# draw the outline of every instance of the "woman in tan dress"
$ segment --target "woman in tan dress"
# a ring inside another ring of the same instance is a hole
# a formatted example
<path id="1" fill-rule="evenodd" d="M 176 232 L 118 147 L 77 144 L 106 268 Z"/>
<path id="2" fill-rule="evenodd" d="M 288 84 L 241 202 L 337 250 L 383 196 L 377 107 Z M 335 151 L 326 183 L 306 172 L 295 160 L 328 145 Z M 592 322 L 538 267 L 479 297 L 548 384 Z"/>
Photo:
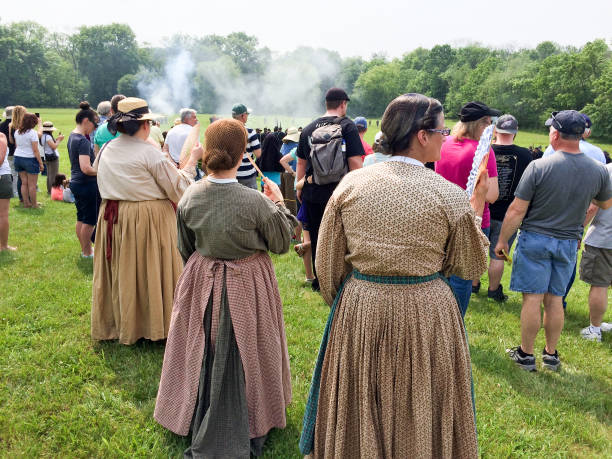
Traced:
<path id="1" fill-rule="evenodd" d="M 288 250 L 296 221 L 284 205 L 282 193 L 273 181 L 265 179 L 265 195 L 238 183 L 236 174 L 246 148 L 247 134 L 243 124 L 235 120 L 219 120 L 210 125 L 205 132 L 206 146 L 203 162 L 209 175 L 186 191 L 178 206 L 179 249 L 186 263 L 184 271 L 178 283 L 154 416 L 161 425 L 180 435 L 191 435 L 191 444 L 184 457 L 204 458 L 249 458 L 249 454 L 260 455 L 268 433 L 273 428 L 283 428 L 286 424 L 285 410 L 291 399 L 291 379 L 281 300 L 272 262 L 267 252 L 284 253 Z"/>
<path id="2" fill-rule="evenodd" d="M 318 247 L 317 266 L 322 296 L 332 308 L 323 338 L 308 400 L 300 446 L 302 453 L 321 458 L 477 457 L 477 444 L 471 385 L 470 356 L 461 315 L 446 276 L 455 274 L 471 280 L 485 271 L 488 241 L 480 229 L 487 182 L 486 173 L 482 178 L 472 199 L 461 189 L 425 167 L 423 163 L 439 159 L 440 149 L 446 135 L 442 107 L 438 101 L 419 94 L 405 94 L 391 102 L 382 118 L 383 148 L 392 155 L 391 160 L 349 173 L 337 187 L 327 206 L 322 223 Z"/>
<path id="3" fill-rule="evenodd" d="M 106 144 L 99 153 L 93 166 L 97 171 L 98 188 L 103 201 L 98 215 L 94 257 L 93 296 L 91 333 L 94 340 L 118 339 L 121 344 L 132 344 L 141 338 L 159 340 L 167 338 L 170 323 L 174 290 L 183 267 L 177 244 L 176 218 L 173 203 L 178 202 L 195 175 L 195 166 L 203 151 L 201 147 L 194 149 L 184 169 L 179 171 L 159 149 L 148 142 L 152 116 L 145 101 L 137 98 L 126 98 L 118 103 L 119 112 L 108 121 L 109 130 L 117 130 L 123 134 Z"/>

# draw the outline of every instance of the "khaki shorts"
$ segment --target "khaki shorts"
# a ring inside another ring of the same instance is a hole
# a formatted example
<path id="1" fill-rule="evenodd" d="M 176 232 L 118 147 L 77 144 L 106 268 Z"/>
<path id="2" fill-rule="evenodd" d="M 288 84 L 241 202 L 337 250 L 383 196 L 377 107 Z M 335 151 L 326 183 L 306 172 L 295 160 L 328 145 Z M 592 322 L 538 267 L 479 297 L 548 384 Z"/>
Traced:
<path id="1" fill-rule="evenodd" d="M 582 281 L 593 286 L 600 287 L 609 287 L 612 283 L 612 249 L 600 248 L 585 244 L 580 267 L 580 277 Z"/>

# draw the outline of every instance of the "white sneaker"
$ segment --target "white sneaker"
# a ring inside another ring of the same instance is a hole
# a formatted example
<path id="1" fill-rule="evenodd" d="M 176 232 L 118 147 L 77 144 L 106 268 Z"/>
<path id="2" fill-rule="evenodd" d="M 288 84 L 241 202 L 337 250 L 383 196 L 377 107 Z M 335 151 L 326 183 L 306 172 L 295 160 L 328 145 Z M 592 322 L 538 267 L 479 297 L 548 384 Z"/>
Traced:
<path id="1" fill-rule="evenodd" d="M 611 332 L 612 330 L 612 324 L 610 323 L 602 322 L 600 327 L 602 332 Z"/>
<path id="2" fill-rule="evenodd" d="M 597 333 L 592 330 L 590 326 L 589 327 L 583 328 L 580 333 L 583 338 L 587 340 L 601 342 L 601 333 Z"/>

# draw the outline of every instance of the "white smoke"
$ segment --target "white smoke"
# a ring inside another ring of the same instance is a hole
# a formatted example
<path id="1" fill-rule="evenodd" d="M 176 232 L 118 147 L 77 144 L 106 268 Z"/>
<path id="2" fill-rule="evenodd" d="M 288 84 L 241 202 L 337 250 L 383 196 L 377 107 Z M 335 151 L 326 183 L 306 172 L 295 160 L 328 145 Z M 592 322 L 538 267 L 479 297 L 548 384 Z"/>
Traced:
<path id="1" fill-rule="evenodd" d="M 300 48 L 292 52 L 268 58 L 263 64 L 263 73 L 258 75 L 242 74 L 237 64 L 228 56 L 219 54 L 213 50 L 203 50 L 201 47 L 195 55 L 206 55 L 206 60 L 195 64 L 191 53 L 184 49 L 168 60 L 163 77 L 156 77 L 148 73 L 141 73 L 138 85 L 139 92 L 147 100 L 153 111 L 166 114 L 175 113 L 182 107 L 193 107 L 209 112 L 228 115 L 234 103 L 243 103 L 258 115 L 312 116 L 321 113 L 324 109 L 322 92 L 336 84 L 342 63 L 339 55 L 328 51 L 309 48 Z"/>
<path id="2" fill-rule="evenodd" d="M 192 87 L 191 80 L 195 67 L 195 65 L 189 52 L 185 50 L 181 50 L 177 54 L 168 59 L 164 71 L 164 75 L 160 77 L 156 77 L 148 73 L 140 73 L 140 80 L 137 85 L 139 92 L 147 101 L 153 112 L 160 113 L 169 114 L 178 112 L 180 108 L 192 106 Z"/>

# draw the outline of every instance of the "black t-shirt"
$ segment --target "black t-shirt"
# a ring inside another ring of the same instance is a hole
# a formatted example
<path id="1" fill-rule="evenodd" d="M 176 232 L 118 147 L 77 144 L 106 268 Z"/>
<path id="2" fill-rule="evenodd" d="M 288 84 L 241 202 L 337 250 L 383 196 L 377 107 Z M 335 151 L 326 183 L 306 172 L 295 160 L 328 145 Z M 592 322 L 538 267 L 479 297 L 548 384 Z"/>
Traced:
<path id="1" fill-rule="evenodd" d="M 93 164 L 95 157 L 91 143 L 86 137 L 80 134 L 71 133 L 68 140 L 67 147 L 71 164 L 71 182 L 81 183 L 94 182 L 96 181 L 96 177 L 87 175 L 82 172 L 80 167 L 79 158 L 81 155 L 88 156 L 90 160 L 90 164 Z"/>
<path id="2" fill-rule="evenodd" d="M 499 191 L 499 196 L 497 201 L 489 206 L 491 219 L 503 221 L 507 210 L 514 198 L 514 193 L 523 174 L 527 166 L 532 160 L 532 155 L 528 149 L 514 145 L 496 145 L 492 145 L 497 164 Z"/>
<path id="3" fill-rule="evenodd" d="M 314 130 L 322 126 L 332 124 L 337 117 L 333 116 L 323 116 L 313 121 L 303 129 L 300 136 L 296 153 L 297 157 L 307 161 L 306 177 L 312 175 L 312 165 L 310 159 L 310 138 Z M 346 148 L 345 154 L 346 158 L 366 155 L 358 133 L 357 127 L 351 119 L 344 117 L 340 122 L 342 133 Z M 308 201 L 316 203 L 324 203 L 328 201 L 338 183 L 319 185 L 306 183 L 303 189 L 302 198 Z"/>
<path id="4" fill-rule="evenodd" d="M 4 134 L 6 137 L 8 145 L 8 156 L 13 156 L 16 148 L 15 144 L 10 142 L 9 129 L 9 125 L 11 121 L 11 120 L 7 119 L 1 123 L 0 124 L 0 132 Z"/>

